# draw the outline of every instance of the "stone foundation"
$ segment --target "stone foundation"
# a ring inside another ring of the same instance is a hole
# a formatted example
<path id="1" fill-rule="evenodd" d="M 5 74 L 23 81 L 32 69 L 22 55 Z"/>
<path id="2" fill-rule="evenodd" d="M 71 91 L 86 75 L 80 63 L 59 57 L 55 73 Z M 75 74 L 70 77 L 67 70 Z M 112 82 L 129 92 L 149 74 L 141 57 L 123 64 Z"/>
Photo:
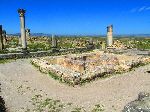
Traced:
<path id="1" fill-rule="evenodd" d="M 142 65 L 150 62 L 150 57 L 138 56 L 137 55 L 135 56 L 121 55 L 109 53 L 105 53 L 102 51 L 98 51 L 94 52 L 81 54 L 72 54 L 61 56 L 54 56 L 41 58 L 33 59 L 32 62 L 34 65 L 38 66 L 41 71 L 45 73 L 53 73 L 61 79 L 67 81 L 68 83 L 68 81 L 74 84 L 78 84 L 83 81 L 87 80 L 91 80 L 96 77 L 100 77 L 105 75 L 106 74 L 120 73 L 123 72 L 128 71 L 134 67 L 136 67 L 142 64 Z"/>
<path id="2" fill-rule="evenodd" d="M 0 54 L 0 59 L 16 59 L 25 58 L 40 57 L 46 56 L 57 55 L 65 54 L 72 53 L 81 52 L 79 53 L 86 52 L 89 50 L 85 48 L 75 48 L 73 49 L 61 49 L 57 51 L 50 50 L 48 51 L 40 51 L 34 52 L 20 53 L 14 53 Z"/>

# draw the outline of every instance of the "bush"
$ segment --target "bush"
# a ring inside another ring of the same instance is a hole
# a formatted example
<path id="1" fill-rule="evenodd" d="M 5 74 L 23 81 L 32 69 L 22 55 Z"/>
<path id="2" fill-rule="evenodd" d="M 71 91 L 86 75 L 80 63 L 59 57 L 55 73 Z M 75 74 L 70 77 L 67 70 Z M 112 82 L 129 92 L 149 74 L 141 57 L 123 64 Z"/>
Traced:
<path id="1" fill-rule="evenodd" d="M 49 50 L 51 48 L 50 45 L 47 45 L 43 43 L 33 43 L 28 45 L 29 50 L 33 51 L 44 50 Z"/>

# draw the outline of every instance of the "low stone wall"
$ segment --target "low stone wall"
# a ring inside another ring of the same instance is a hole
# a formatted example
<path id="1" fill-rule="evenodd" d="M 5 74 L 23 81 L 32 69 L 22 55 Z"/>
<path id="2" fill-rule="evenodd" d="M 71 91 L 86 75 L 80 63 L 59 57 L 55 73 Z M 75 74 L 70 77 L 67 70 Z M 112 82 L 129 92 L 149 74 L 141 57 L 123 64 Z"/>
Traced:
<path id="1" fill-rule="evenodd" d="M 69 49 L 64 49 L 56 50 L 42 51 L 33 52 L 25 53 L 14 53 L 0 54 L 0 59 L 14 59 L 27 58 L 38 57 L 49 56 L 58 55 L 72 53 L 79 53 L 86 52 L 89 50 L 86 48 L 71 48 Z"/>
<path id="2" fill-rule="evenodd" d="M 93 52 L 78 54 L 72 54 L 60 56 L 51 56 L 40 58 L 35 58 L 31 60 L 31 62 L 34 66 L 38 67 L 41 72 L 51 74 L 55 77 L 61 81 L 66 82 L 70 84 L 75 85 L 81 84 L 87 81 L 90 81 L 98 77 L 102 77 L 107 74 L 112 75 L 112 74 L 121 73 L 129 71 L 134 68 L 140 66 L 150 63 L 150 57 L 146 56 L 137 56 L 139 55 L 131 56 L 122 54 L 122 55 L 110 53 L 104 53 L 104 51 L 93 51 Z"/>

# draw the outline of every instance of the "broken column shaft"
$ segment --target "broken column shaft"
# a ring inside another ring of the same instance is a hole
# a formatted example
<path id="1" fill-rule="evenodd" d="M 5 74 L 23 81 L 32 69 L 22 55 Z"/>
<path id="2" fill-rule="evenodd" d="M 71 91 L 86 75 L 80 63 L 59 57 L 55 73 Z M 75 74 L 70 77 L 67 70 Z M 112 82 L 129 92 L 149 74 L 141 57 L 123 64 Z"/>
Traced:
<path id="1" fill-rule="evenodd" d="M 4 29 L 2 32 L 3 40 L 3 42 L 4 46 L 5 46 L 7 42 L 6 35 L 6 31 Z"/>
<path id="2" fill-rule="evenodd" d="M 26 37 L 29 41 L 30 37 L 30 29 L 28 29 L 24 30 L 26 31 Z"/>
<path id="3" fill-rule="evenodd" d="M 56 35 L 52 35 L 52 48 L 57 48 L 57 40 L 55 36 Z"/>
<path id="4" fill-rule="evenodd" d="M 113 45 L 113 25 L 109 26 L 107 28 L 107 47 L 109 47 Z"/>
<path id="5" fill-rule="evenodd" d="M 2 25 L 0 25 L 0 50 L 3 50 L 4 48 L 3 40 L 2 31 Z"/>
<path id="6" fill-rule="evenodd" d="M 18 9 L 18 12 L 20 17 L 20 21 L 21 33 L 22 47 L 25 51 L 27 48 L 26 34 L 25 29 L 25 10 L 23 9 Z"/>

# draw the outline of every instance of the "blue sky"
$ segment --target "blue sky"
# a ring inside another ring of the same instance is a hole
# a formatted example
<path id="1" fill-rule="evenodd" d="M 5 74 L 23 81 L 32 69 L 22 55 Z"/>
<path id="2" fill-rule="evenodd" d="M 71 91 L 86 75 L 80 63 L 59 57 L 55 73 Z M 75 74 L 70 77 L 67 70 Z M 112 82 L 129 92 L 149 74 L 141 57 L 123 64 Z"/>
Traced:
<path id="1" fill-rule="evenodd" d="M 19 16 L 17 12 L 17 8 L 22 8 L 26 9 L 26 27 L 31 29 L 31 32 L 45 33 L 62 34 L 96 34 L 98 35 L 106 33 L 106 27 L 111 24 L 115 25 L 114 26 L 114 34 L 139 34 L 143 33 L 148 34 L 150 33 L 150 0 L 0 0 L 0 24 L 2 24 L 4 29 L 9 33 L 16 33 L 20 32 L 20 25 Z"/>

